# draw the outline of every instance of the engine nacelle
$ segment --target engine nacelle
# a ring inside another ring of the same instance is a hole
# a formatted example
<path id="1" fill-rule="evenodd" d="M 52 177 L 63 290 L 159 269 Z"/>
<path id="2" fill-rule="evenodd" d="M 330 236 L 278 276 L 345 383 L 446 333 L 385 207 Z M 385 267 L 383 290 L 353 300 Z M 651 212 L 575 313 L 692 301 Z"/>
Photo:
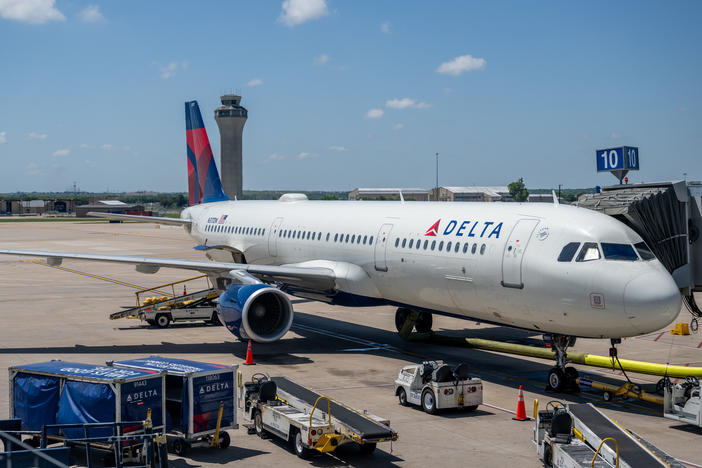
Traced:
<path id="1" fill-rule="evenodd" d="M 283 337 L 291 327 L 293 319 L 293 308 L 286 294 L 274 287 L 260 283 L 258 284 L 234 284 L 229 286 L 225 292 L 220 295 L 217 308 L 220 320 L 228 330 L 240 339 L 251 339 L 260 343 L 267 343 L 276 341 Z"/>

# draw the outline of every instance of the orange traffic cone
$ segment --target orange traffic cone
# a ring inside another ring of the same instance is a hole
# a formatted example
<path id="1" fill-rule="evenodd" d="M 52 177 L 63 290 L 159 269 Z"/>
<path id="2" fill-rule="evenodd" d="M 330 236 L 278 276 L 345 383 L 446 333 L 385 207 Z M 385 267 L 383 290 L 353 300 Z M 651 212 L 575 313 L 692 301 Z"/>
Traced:
<path id="1" fill-rule="evenodd" d="M 245 362 L 244 364 L 247 365 L 252 365 L 254 364 L 252 352 L 252 344 L 251 340 L 249 340 L 247 350 Z"/>
<path id="2" fill-rule="evenodd" d="M 529 421 L 530 419 L 526 416 L 526 412 L 524 398 L 523 394 L 522 385 L 520 385 L 519 390 L 516 416 L 511 419 L 519 421 Z"/>
<path id="3" fill-rule="evenodd" d="M 184 296 L 188 295 L 187 294 L 186 286 L 184 284 L 183 295 Z"/>

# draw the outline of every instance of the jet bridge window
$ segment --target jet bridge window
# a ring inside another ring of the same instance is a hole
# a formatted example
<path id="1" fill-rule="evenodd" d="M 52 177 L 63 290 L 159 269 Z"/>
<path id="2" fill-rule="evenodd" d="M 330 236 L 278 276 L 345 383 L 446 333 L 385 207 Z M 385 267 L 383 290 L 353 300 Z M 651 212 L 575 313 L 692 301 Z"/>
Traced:
<path id="1" fill-rule="evenodd" d="M 558 262 L 570 262 L 575 255 L 580 245 L 580 242 L 572 242 L 564 246 L 558 257 Z"/>
<path id="2" fill-rule="evenodd" d="M 588 242 L 584 243 L 582 248 L 576 259 L 576 262 L 584 262 L 588 261 L 597 260 L 601 258 L 600 252 L 597 243 Z"/>
<path id="3" fill-rule="evenodd" d="M 641 259 L 645 261 L 652 260 L 656 258 L 655 256 L 645 242 L 641 242 L 634 245 L 634 246 L 638 252 Z"/>
<path id="4" fill-rule="evenodd" d="M 637 261 L 638 257 L 633 247 L 629 244 L 602 243 L 601 245 L 605 259 L 612 260 Z"/>

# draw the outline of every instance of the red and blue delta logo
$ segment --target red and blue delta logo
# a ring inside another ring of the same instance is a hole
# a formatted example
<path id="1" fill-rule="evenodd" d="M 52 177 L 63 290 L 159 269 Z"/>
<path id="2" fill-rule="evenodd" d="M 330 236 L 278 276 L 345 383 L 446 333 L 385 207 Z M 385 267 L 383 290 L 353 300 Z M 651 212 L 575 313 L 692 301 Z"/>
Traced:
<path id="1" fill-rule="evenodd" d="M 425 236 L 452 235 L 459 237 L 496 238 L 500 237 L 503 222 L 472 220 L 464 220 L 459 222 L 458 220 L 450 220 L 446 225 L 442 232 L 440 232 L 441 219 L 437 219 L 425 232 Z"/>

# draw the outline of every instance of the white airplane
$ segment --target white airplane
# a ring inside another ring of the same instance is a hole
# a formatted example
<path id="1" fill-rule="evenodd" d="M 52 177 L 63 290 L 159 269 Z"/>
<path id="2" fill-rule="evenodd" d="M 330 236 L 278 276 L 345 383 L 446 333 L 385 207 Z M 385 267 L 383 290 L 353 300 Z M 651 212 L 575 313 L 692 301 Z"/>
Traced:
<path id="1" fill-rule="evenodd" d="M 532 330 L 551 337 L 558 362 L 549 375 L 549 385 L 558 391 L 577 373 L 566 367 L 566 350 L 578 337 L 618 339 L 653 332 L 671 323 L 681 310 L 681 297 L 674 280 L 637 233 L 612 217 L 582 208 L 554 204 L 343 201 L 309 201 L 303 194 L 286 194 L 276 201 L 230 201 L 224 195 L 196 100 L 186 104 L 190 206 L 183 210 L 179 219 L 95 213 L 103 217 L 183 226 L 210 260 L 199 261 L 112 255 L 22 250 L 0 250 L 2 254 L 43 257 L 53 266 L 69 259 L 135 264 L 138 272 L 155 273 L 162 267 L 196 270 L 209 275 L 221 293 L 218 306 L 220 321 L 237 337 L 266 343 L 281 340 L 293 323 L 293 308 L 287 294 L 347 306 L 396 305 L 396 325 L 399 331 L 412 310 L 419 312 L 414 328 L 421 333 L 432 330 L 432 313 Z"/>

